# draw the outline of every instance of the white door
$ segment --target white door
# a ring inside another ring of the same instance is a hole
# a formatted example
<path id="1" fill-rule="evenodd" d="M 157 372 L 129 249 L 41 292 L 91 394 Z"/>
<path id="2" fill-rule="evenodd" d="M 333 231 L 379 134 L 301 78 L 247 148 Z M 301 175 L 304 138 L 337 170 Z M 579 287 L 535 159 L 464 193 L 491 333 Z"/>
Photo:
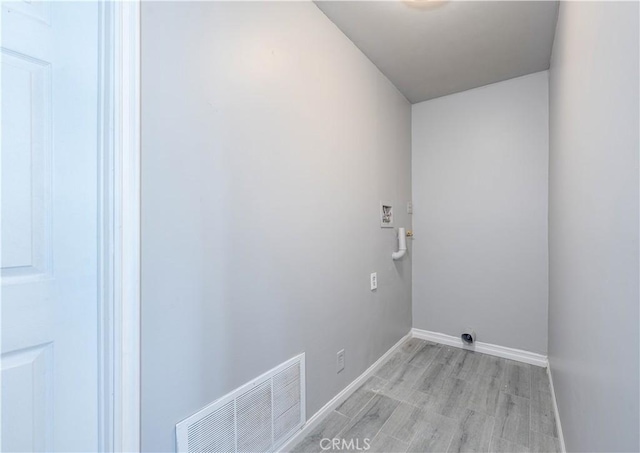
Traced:
<path id="1" fill-rule="evenodd" d="M 3 2 L 1 27 L 2 115 L 1 163 L 1 285 L 2 451 L 95 451 L 98 447 L 98 289 L 97 279 L 98 105 L 99 8 L 95 2 L 41 2 L 31 1 Z"/>

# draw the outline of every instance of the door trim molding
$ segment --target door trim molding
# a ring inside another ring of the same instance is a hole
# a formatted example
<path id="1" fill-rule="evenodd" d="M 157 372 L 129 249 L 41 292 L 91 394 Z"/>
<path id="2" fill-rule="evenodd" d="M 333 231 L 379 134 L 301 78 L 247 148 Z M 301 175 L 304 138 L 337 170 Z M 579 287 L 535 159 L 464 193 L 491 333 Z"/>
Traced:
<path id="1" fill-rule="evenodd" d="M 115 2 L 115 94 L 114 130 L 116 138 L 115 167 L 115 260 L 114 285 L 115 291 L 114 380 L 114 451 L 125 452 L 140 452 L 140 269 L 140 73 L 140 0 L 122 2 Z"/>
<path id="2" fill-rule="evenodd" d="M 99 141 L 100 159 L 98 191 L 99 209 L 99 315 L 99 429 L 98 450 L 105 452 L 140 452 L 140 49 L 140 0 L 114 2 L 103 0 L 100 4 L 100 66 Z"/>

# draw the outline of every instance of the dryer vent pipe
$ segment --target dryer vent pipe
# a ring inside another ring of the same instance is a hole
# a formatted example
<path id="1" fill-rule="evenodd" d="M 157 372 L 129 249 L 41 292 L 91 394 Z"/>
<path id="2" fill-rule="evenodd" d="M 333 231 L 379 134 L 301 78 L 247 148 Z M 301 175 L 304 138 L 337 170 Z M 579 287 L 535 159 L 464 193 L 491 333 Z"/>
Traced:
<path id="1" fill-rule="evenodd" d="M 461 334 L 461 338 L 464 344 L 467 345 L 472 345 L 474 344 L 476 340 L 476 336 L 475 332 L 471 329 L 467 329 L 466 331 Z"/>

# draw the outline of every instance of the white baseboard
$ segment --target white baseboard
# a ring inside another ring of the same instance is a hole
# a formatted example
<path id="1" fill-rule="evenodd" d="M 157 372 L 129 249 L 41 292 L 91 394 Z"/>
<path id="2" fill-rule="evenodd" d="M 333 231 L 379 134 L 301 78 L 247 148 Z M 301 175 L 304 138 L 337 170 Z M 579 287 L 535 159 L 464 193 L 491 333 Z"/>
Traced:
<path id="1" fill-rule="evenodd" d="M 566 449 L 562 427 L 558 408 L 554 386 L 553 381 L 550 364 L 547 367 L 547 371 L 549 379 L 554 410 L 556 423 L 557 423 L 558 435 L 560 443 L 562 453 L 566 453 Z"/>
<path id="2" fill-rule="evenodd" d="M 319 410 L 310 418 L 306 422 L 301 429 L 279 448 L 278 452 L 285 452 L 289 451 L 318 425 L 330 412 L 336 408 L 343 402 L 383 365 L 398 348 L 408 339 L 412 337 L 412 331 L 408 331 L 410 332 L 402 338 L 365 371 Z"/>
<path id="3" fill-rule="evenodd" d="M 547 367 L 548 363 L 547 356 L 531 352 L 487 343 L 475 342 L 475 346 L 468 346 L 462 342 L 460 337 L 413 328 L 412 333 L 413 337 L 477 352 L 504 358 L 529 364 L 542 367 Z"/>

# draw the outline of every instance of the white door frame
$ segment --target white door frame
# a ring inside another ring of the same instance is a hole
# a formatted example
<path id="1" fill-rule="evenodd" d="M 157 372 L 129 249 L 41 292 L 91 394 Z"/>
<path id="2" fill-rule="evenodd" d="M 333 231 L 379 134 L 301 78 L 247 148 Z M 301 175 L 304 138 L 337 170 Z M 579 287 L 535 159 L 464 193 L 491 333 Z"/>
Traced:
<path id="1" fill-rule="evenodd" d="M 99 296 L 99 339 L 100 389 L 99 450 L 107 452 L 140 452 L 140 38 L 140 0 L 114 1 L 102 0 L 101 5 L 101 99 L 100 106 L 101 120 L 99 185 L 100 189 L 99 268 L 100 281 Z"/>
<path id="2" fill-rule="evenodd" d="M 140 138 L 140 4 L 138 0 L 116 3 L 117 42 L 115 46 L 118 64 L 116 73 L 118 81 L 116 119 L 118 143 L 116 156 L 116 212 L 118 216 L 116 240 L 116 283 L 115 288 L 119 289 L 116 299 L 116 325 L 115 396 L 114 451 L 140 451 L 140 302 L 140 234 L 140 159 L 141 155 Z"/>

